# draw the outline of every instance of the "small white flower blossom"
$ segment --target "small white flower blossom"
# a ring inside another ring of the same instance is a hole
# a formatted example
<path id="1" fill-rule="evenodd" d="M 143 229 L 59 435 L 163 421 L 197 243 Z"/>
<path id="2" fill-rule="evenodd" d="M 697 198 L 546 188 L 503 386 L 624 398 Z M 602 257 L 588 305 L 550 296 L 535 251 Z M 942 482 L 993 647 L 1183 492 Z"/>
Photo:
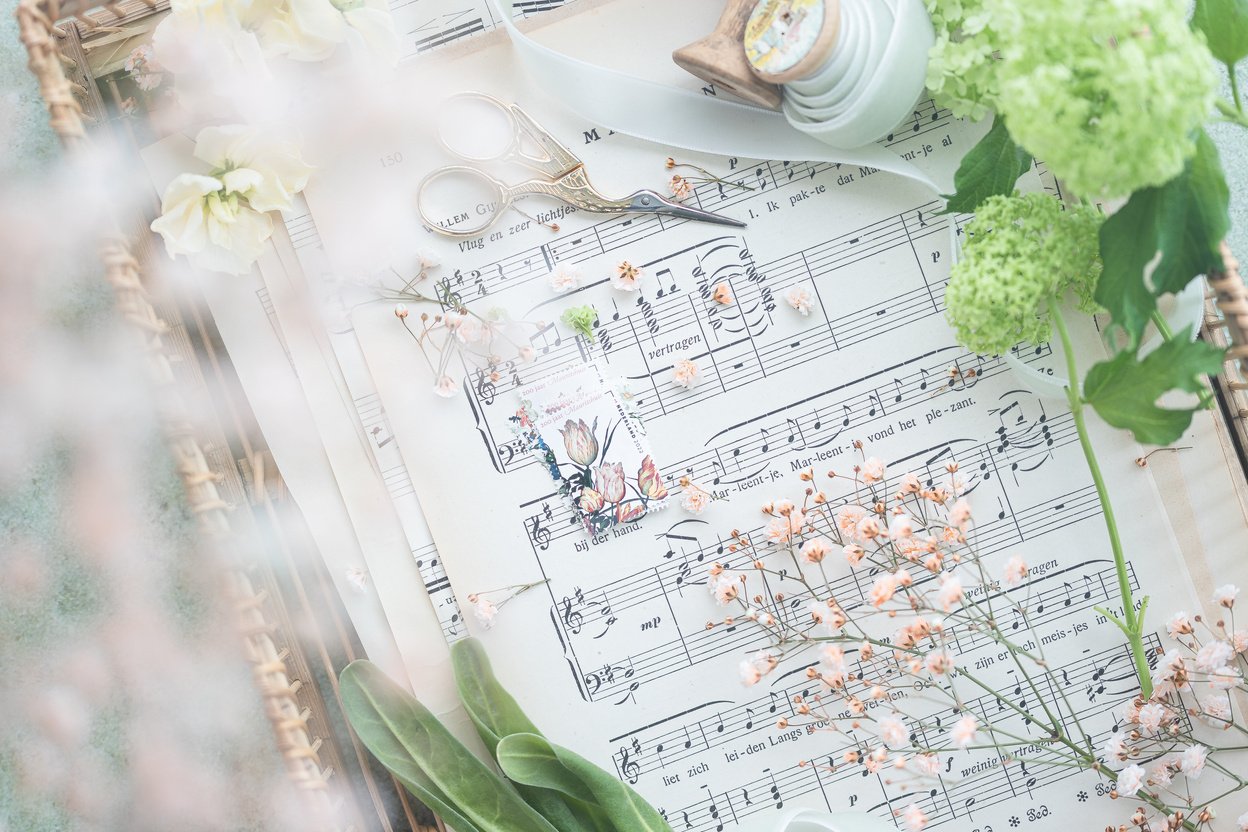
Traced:
<path id="1" fill-rule="evenodd" d="M 971 714 L 966 714 L 957 721 L 952 728 L 949 735 L 951 744 L 960 749 L 966 749 L 975 739 L 978 727 L 977 721 Z"/>
<path id="2" fill-rule="evenodd" d="M 475 616 L 485 629 L 491 628 L 498 613 L 497 606 L 489 599 L 479 595 L 473 603 L 473 611 Z"/>
<path id="3" fill-rule="evenodd" d="M 810 292 L 803 287 L 798 286 L 790 289 L 785 295 L 785 299 L 790 306 L 804 316 L 807 316 L 813 308 L 814 303 L 814 299 Z"/>
<path id="4" fill-rule="evenodd" d="M 904 722 L 899 718 L 893 715 L 886 715 L 878 720 L 878 731 L 880 739 L 887 747 L 894 749 L 904 747 L 908 740 L 908 732 Z"/>
<path id="5" fill-rule="evenodd" d="M 438 379 L 435 385 L 434 390 L 436 394 L 444 398 L 449 398 L 455 395 L 459 387 L 455 380 L 448 375 L 441 375 Z"/>
<path id="6" fill-rule="evenodd" d="M 884 462 L 878 458 L 874 457 L 869 457 L 860 465 L 863 482 L 869 484 L 877 482 L 883 479 L 885 475 L 886 467 Z"/>
<path id="7" fill-rule="evenodd" d="M 357 592 L 363 593 L 367 592 L 368 574 L 366 570 L 358 566 L 348 567 L 345 573 L 345 577 L 348 582 Z"/>
<path id="8" fill-rule="evenodd" d="M 1239 672 L 1235 669 L 1229 666 L 1224 666 L 1211 673 L 1208 680 L 1211 687 L 1216 690 L 1229 690 L 1236 687 L 1240 683 L 1241 679 Z"/>
<path id="9" fill-rule="evenodd" d="M 548 282 L 552 290 L 559 295 L 581 286 L 582 278 L 580 271 L 571 265 L 560 263 L 548 274 Z"/>
<path id="10" fill-rule="evenodd" d="M 1216 728 L 1226 729 L 1230 727 L 1231 709 L 1225 698 L 1221 697 L 1208 697 L 1200 701 L 1200 709 L 1199 718 L 1206 724 Z"/>
<path id="11" fill-rule="evenodd" d="M 1225 584 L 1215 589 L 1212 598 L 1213 602 L 1221 606 L 1228 608 L 1233 607 L 1240 590 L 1235 585 L 1229 584 Z"/>
<path id="12" fill-rule="evenodd" d="M 1240 832 L 1248 832 L 1248 812 L 1245 812 L 1236 819 L 1236 823 Z"/>
<path id="13" fill-rule="evenodd" d="M 1116 790 L 1121 797 L 1132 797 L 1138 792 L 1144 781 L 1145 771 L 1142 767 L 1136 764 L 1132 764 L 1119 773 L 1116 784 Z"/>
<path id="14" fill-rule="evenodd" d="M 1146 734 L 1156 734 L 1160 729 L 1167 715 L 1168 711 L 1166 707 L 1159 703 L 1150 703 L 1139 708 L 1138 721 L 1141 728 Z"/>
<path id="15" fill-rule="evenodd" d="M 1208 673 L 1214 672 L 1218 669 L 1229 664 L 1234 654 L 1232 646 L 1227 642 L 1220 640 L 1213 640 L 1202 646 L 1195 656 L 1195 664 L 1198 670 Z"/>
<path id="16" fill-rule="evenodd" d="M 1203 772 L 1206 764 L 1207 748 L 1198 744 L 1190 746 L 1180 754 L 1180 770 L 1191 779 L 1198 779 Z"/>
<path id="17" fill-rule="evenodd" d="M 1182 635 L 1192 634 L 1193 628 L 1186 612 L 1181 611 L 1173 614 L 1167 623 L 1167 633 L 1172 639 Z"/>
<path id="18" fill-rule="evenodd" d="M 921 832 L 927 826 L 929 821 L 927 816 L 916 803 L 910 803 L 902 813 L 908 832 Z"/>
<path id="19" fill-rule="evenodd" d="M 1012 587 L 1019 586 L 1028 573 L 1028 568 L 1024 560 L 1019 555 L 1014 555 L 1008 560 L 1003 573 L 1003 583 L 1007 586 Z"/>

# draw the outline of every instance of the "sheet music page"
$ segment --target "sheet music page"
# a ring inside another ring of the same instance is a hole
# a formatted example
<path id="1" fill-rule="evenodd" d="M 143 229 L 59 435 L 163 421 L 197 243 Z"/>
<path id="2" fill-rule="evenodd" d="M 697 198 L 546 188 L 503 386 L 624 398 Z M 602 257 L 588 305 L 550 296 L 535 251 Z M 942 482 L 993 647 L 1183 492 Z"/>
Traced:
<path id="1" fill-rule="evenodd" d="M 1057 667 L 1084 729 L 1098 745 L 1112 732 L 1135 677 L 1122 636 L 1093 606 L 1118 608 L 1112 561 L 1092 480 L 1064 403 L 1041 398 L 1000 358 L 971 355 L 956 344 L 942 314 L 957 219 L 939 215 L 941 201 L 916 183 L 857 167 L 678 155 L 755 189 L 699 186 L 691 204 L 749 221 L 742 230 L 637 215 L 603 218 L 532 200 L 524 208 L 558 220 L 556 233 L 516 215 L 506 216 L 486 238 L 456 244 L 421 229 L 411 203 L 416 184 L 432 167 L 453 161 L 438 151 L 423 98 L 405 122 L 322 170 L 307 194 L 331 264 L 342 270 L 381 269 L 429 246 L 445 264 L 432 274 L 479 312 L 501 306 L 518 318 L 547 321 L 531 339 L 535 360 L 511 365 L 497 378 L 462 367 L 457 395 L 441 399 L 413 342 L 386 301 L 354 307 L 350 320 L 458 596 L 514 584 L 547 582 L 509 603 L 490 630 L 467 624 L 483 640 L 500 678 L 545 733 L 631 782 L 680 830 L 767 829 L 781 808 L 863 809 L 887 817 L 915 800 L 934 823 L 963 829 L 1095 829 L 1120 820 L 1104 779 L 1032 760 L 1006 765 L 991 749 L 956 752 L 937 781 L 917 792 L 839 762 L 847 743 L 834 734 L 776 723 L 794 717 L 792 696 L 816 692 L 805 672 L 814 656 L 792 659 L 756 687 L 741 687 L 736 665 L 766 640 L 751 627 L 706 627 L 721 615 L 705 585 L 711 564 L 740 565 L 730 534 L 759 532 L 762 502 L 802 495 L 801 470 L 849 469 L 858 439 L 896 475 L 909 471 L 934 480 L 956 459 L 976 513 L 971 539 L 998 569 L 1013 554 L 1023 555 L 1032 571 L 1018 591 L 1032 600 L 1030 641 Z M 668 485 L 684 474 L 712 490 L 717 499 L 699 516 L 676 505 L 590 537 L 543 467 L 519 449 L 510 425 L 520 388 L 588 360 L 627 382 Z M 411 69 L 406 90 L 480 90 L 515 101 L 584 159 L 589 177 L 607 195 L 664 185 L 667 150 L 583 124 L 523 84 L 505 41 L 455 60 Z M 1092 431 L 1113 495 L 1137 593 L 1155 596 L 1154 622 L 1172 608 L 1198 608 L 1155 485 L 1133 442 L 1093 420 Z M 665 4 L 628 0 L 542 27 L 542 40 L 571 49 L 608 29 L 640 51 L 627 59 L 655 65 L 640 37 Z M 920 164 L 954 166 L 979 133 L 925 103 L 888 143 Z M 989 640 L 969 632 L 958 639 L 963 658 L 1004 691 L 1019 685 Z M 557 322 L 563 308 L 590 303 L 599 314 L 593 344 Z M 871 577 L 834 563 L 831 578 L 844 604 L 865 593 Z M 612 289 L 607 276 L 622 258 L 644 268 L 643 288 L 635 294 Z M 576 264 L 587 284 L 562 296 L 552 293 L 545 276 L 557 264 Z M 1083 365 L 1104 354 L 1092 324 L 1082 321 L 1074 333 Z M 1019 360 L 1046 373 L 1060 366 L 1049 345 L 1018 351 Z M 688 390 L 671 382 L 678 357 L 697 361 L 702 383 Z M 981 719 L 1025 733 L 1028 727 L 980 699 Z M 361 192 L 399 213 L 372 223 L 357 201 Z M 809 290 L 814 307 L 804 316 L 782 299 L 795 286 Z M 710 290 L 726 281 L 736 300 L 718 305 Z"/>

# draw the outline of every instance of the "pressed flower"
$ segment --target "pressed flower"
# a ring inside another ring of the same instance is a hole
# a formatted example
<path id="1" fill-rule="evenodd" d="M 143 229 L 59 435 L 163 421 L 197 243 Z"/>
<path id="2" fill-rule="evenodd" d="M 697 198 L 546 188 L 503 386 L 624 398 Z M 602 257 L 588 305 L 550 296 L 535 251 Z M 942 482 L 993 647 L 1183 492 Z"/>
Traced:
<path id="1" fill-rule="evenodd" d="M 711 494 L 696 484 L 690 483 L 683 487 L 681 505 L 684 510 L 696 515 L 702 513 L 711 501 Z"/>
<path id="2" fill-rule="evenodd" d="M 729 284 L 725 282 L 721 282 L 715 286 L 712 295 L 713 299 L 719 304 L 726 305 L 733 303 L 734 297 Z"/>
<path id="3" fill-rule="evenodd" d="M 1180 770 L 1191 779 L 1197 779 L 1203 772 L 1206 764 L 1207 748 L 1198 744 L 1187 747 L 1179 756 Z"/>
<path id="4" fill-rule="evenodd" d="M 489 629 L 493 624 L 498 612 L 497 606 L 489 599 L 483 596 L 477 596 L 473 604 L 473 613 L 484 628 Z"/>
<path id="5" fill-rule="evenodd" d="M 673 175 L 668 185 L 670 194 L 678 201 L 682 201 L 688 198 L 692 192 L 692 187 L 689 181 L 685 177 L 678 175 Z"/>
<path id="6" fill-rule="evenodd" d="M 582 279 L 580 271 L 571 265 L 560 263 L 548 275 L 548 282 L 553 291 L 560 294 L 567 292 L 580 286 Z"/>
<path id="7" fill-rule="evenodd" d="M 644 515 L 646 510 L 645 506 L 638 502 L 629 501 L 631 502 L 619 503 L 616 507 L 615 515 L 617 522 L 621 524 L 630 522 Z"/>
<path id="8" fill-rule="evenodd" d="M 929 821 L 928 817 L 916 803 L 911 803 L 903 810 L 902 815 L 908 832 L 921 832 L 928 825 Z"/>
<path id="9" fill-rule="evenodd" d="M 1214 672 L 1219 668 L 1229 664 L 1234 653 L 1232 646 L 1228 642 L 1220 640 L 1212 640 L 1201 647 L 1197 653 L 1194 660 L 1198 670 L 1208 673 Z"/>
<path id="10" fill-rule="evenodd" d="M 560 320 L 591 343 L 596 340 L 594 328 L 598 320 L 598 313 L 591 305 L 582 305 L 567 308 L 561 315 Z"/>
<path id="11" fill-rule="evenodd" d="M 1167 623 L 1167 629 L 1168 635 L 1172 638 L 1182 635 L 1187 635 L 1193 633 L 1193 628 L 1188 615 L 1184 612 L 1180 611 L 1173 614 Z"/>
<path id="12" fill-rule="evenodd" d="M 895 715 L 886 715 L 878 720 L 877 727 L 880 739 L 887 747 L 896 749 L 903 747 L 907 744 L 909 732 L 904 722 Z"/>
<path id="13" fill-rule="evenodd" d="M 804 316 L 808 315 L 813 308 L 814 304 L 814 299 L 811 293 L 804 287 L 798 286 L 790 289 L 786 292 L 785 297 L 786 302 L 794 309 Z"/>
<path id="14" fill-rule="evenodd" d="M 690 388 L 697 384 L 700 379 L 700 372 L 696 363 L 688 359 L 680 359 L 673 364 L 672 375 L 673 383 L 683 388 Z"/>
<path id="15" fill-rule="evenodd" d="M 622 261 L 615 268 L 611 277 L 611 283 L 614 288 L 624 291 L 637 291 L 640 287 L 640 281 L 643 274 L 642 270 L 627 261 Z"/>

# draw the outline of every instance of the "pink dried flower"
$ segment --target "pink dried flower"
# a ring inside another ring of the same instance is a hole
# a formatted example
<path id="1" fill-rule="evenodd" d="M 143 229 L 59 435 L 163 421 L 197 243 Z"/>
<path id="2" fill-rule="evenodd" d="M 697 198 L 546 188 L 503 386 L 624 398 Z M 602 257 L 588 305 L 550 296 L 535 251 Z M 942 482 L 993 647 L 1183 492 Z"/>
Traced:
<path id="1" fill-rule="evenodd" d="M 785 297 L 786 302 L 794 309 L 804 316 L 808 315 L 813 308 L 814 302 L 813 297 L 809 291 L 803 287 L 800 286 L 792 288 L 786 292 Z"/>
<path id="2" fill-rule="evenodd" d="M 696 363 L 688 359 L 680 359 L 674 363 L 672 373 L 672 380 L 674 384 L 683 388 L 688 389 L 696 385 L 700 379 L 700 372 Z"/>

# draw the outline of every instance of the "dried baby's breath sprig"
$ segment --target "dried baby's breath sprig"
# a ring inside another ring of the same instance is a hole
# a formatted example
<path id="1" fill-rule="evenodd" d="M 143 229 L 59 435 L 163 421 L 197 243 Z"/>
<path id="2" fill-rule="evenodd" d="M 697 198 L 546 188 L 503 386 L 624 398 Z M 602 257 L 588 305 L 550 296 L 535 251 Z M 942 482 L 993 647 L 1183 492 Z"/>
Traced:
<path id="1" fill-rule="evenodd" d="M 974 514 L 957 461 L 946 462 L 943 475 L 890 474 L 885 464 L 854 441 L 858 456 L 849 473 L 801 471 L 801 500 L 776 499 L 761 505 L 766 524 L 756 537 L 733 530 L 726 560 L 712 564 L 707 575 L 709 593 L 729 613 L 706 627 L 758 627 L 766 635 L 766 645 L 742 659 L 738 672 L 744 685 L 758 684 L 794 657 L 817 658 L 805 675 L 819 687 L 793 699 L 792 716 L 780 718 L 780 727 L 837 733 L 852 745 L 841 760 L 906 788 L 947 776 L 957 752 L 989 749 L 1002 764 L 1080 769 L 1113 780 L 1111 796 L 1130 803 L 1122 828 L 1202 831 L 1210 828 L 1217 800 L 1248 785 L 1235 762 L 1220 755 L 1248 748 L 1248 731 L 1231 709 L 1231 692 L 1248 693 L 1248 629 L 1235 629 L 1234 616 L 1239 590 L 1229 584 L 1216 589 L 1211 602 L 1226 613 L 1215 623 L 1176 613 L 1167 629 L 1180 646 L 1159 653 L 1150 696 L 1136 694 L 1112 713 L 1118 728 L 1106 741 L 1095 737 L 1088 709 L 1074 706 L 1078 679 L 1099 679 L 1104 669 L 1048 662 L 1036 625 L 1044 604 L 1027 563 L 1017 554 L 990 570 L 974 543 Z M 1211 770 L 1228 785 L 1198 794 L 1190 784 Z M 851 581 L 831 579 L 840 557 L 857 576 Z M 927 822 L 921 811 L 904 811 L 908 828 L 919 831 Z M 980 664 L 984 644 L 995 645 L 992 661 Z M 1210 728 L 1235 743 L 1201 735 Z"/>
<path id="2" fill-rule="evenodd" d="M 457 286 L 469 284 L 460 276 L 453 284 L 451 277 L 431 281 L 431 290 L 417 288 L 439 264 L 431 255 L 421 255 L 416 276 L 406 280 L 394 270 L 394 289 L 382 282 L 375 287 L 382 300 L 395 300 L 394 314 L 414 340 L 434 378 L 434 392 L 443 397 L 452 397 L 462 384 L 456 377 L 457 369 L 472 374 L 475 368 L 476 388 L 490 395 L 505 374 L 514 372 L 517 365 L 531 361 L 535 355 L 527 330 L 539 331 L 544 324 L 513 320 L 503 309 L 495 308 L 483 315 L 469 308 Z M 408 304 L 428 306 L 432 309 L 414 318 Z"/>
<path id="3" fill-rule="evenodd" d="M 485 629 L 492 627 L 501 608 L 515 598 L 535 587 L 547 584 L 549 580 L 542 580 L 528 583 L 512 585 L 482 592 L 474 593 L 467 596 L 467 601 L 472 605 L 474 614 Z"/>
<path id="4" fill-rule="evenodd" d="M 747 191 L 755 191 L 754 187 L 718 176 L 695 164 L 678 162 L 673 157 L 667 157 L 665 164 L 665 169 L 672 170 L 680 168 L 693 170 L 699 175 L 689 175 L 673 174 L 668 186 L 670 192 L 674 199 L 681 201 L 687 198 L 698 185 L 714 183 Z"/>

